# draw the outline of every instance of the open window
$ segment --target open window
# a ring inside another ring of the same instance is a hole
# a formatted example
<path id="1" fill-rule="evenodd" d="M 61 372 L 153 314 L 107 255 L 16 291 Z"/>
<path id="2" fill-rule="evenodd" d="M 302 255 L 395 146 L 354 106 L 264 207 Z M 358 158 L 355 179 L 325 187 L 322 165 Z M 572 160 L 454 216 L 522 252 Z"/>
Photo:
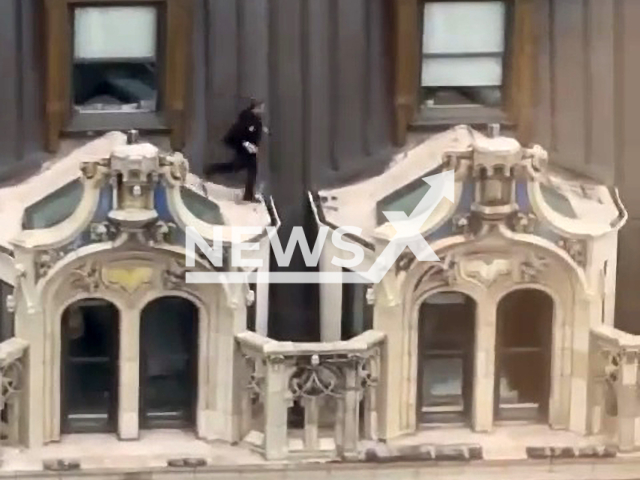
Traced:
<path id="1" fill-rule="evenodd" d="M 137 129 L 143 132 L 170 134 L 173 148 L 180 149 L 184 138 L 184 122 L 191 12 L 191 0 L 46 0 L 47 96 L 46 104 L 48 150 L 56 151 L 61 135 L 93 134 L 113 130 Z"/>
<path id="2" fill-rule="evenodd" d="M 474 125 L 497 123 L 515 127 L 520 138 L 528 135 L 533 80 L 534 45 L 533 10 L 531 0 L 394 0 L 393 25 L 394 87 L 397 143 L 403 144 L 409 127 L 445 127 L 463 123 Z"/>

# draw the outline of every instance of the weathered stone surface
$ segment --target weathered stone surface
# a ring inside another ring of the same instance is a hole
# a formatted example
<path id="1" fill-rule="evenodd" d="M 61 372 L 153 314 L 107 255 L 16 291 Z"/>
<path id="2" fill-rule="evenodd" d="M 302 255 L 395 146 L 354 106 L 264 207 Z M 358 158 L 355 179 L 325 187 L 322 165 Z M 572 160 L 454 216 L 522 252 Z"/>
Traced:
<path id="1" fill-rule="evenodd" d="M 437 461 L 469 461 L 469 454 L 467 446 L 453 445 L 451 446 L 437 446 L 435 449 L 435 457 Z"/>
<path id="2" fill-rule="evenodd" d="M 75 460 L 69 460 L 57 459 L 55 460 L 47 460 L 43 461 L 43 469 L 51 471 L 67 471 L 76 470 L 80 469 L 80 462 Z"/>
<path id="3" fill-rule="evenodd" d="M 550 453 L 548 447 L 537 447 L 526 447 L 526 453 L 528 458 L 533 459 L 545 459 L 550 457 Z"/>

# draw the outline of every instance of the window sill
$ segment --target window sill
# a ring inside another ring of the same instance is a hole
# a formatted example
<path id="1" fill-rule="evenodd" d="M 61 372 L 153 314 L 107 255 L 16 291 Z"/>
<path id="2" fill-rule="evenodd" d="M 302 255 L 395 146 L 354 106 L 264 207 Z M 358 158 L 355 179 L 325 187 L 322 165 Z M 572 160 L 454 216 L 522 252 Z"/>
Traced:
<path id="1" fill-rule="evenodd" d="M 74 115 L 70 123 L 63 131 L 63 133 L 70 136 L 75 135 L 90 135 L 106 133 L 112 131 L 123 131 L 135 129 L 143 133 L 170 133 L 171 130 L 161 114 L 154 112 L 137 113 L 133 112 L 120 113 L 93 112 L 89 113 L 78 113 Z"/>
<path id="2" fill-rule="evenodd" d="M 430 108 L 426 107 L 420 111 L 410 126 L 413 130 L 429 129 L 435 127 L 450 127 L 462 124 L 474 127 L 483 126 L 496 123 L 506 127 L 514 127 L 513 122 L 510 121 L 506 113 L 500 109 L 484 107 L 471 107 L 453 107 L 449 108 L 445 107 Z"/>

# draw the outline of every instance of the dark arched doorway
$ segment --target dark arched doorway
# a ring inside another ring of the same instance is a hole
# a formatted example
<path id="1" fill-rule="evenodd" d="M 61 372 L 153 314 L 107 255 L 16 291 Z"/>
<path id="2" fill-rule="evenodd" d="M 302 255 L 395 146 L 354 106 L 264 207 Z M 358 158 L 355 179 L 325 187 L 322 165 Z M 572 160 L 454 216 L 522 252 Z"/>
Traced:
<path id="1" fill-rule="evenodd" d="M 142 428 L 192 428 L 195 424 L 195 418 L 197 394 L 198 322 L 198 309 L 191 301 L 178 297 L 162 297 L 149 303 L 142 311 L 140 343 L 140 418 Z"/>
<path id="2" fill-rule="evenodd" d="M 118 388 L 119 313 L 116 306 L 104 299 L 84 299 L 74 303 L 65 309 L 62 317 L 61 406 L 61 429 L 63 433 L 108 432 L 115 432 L 117 427 Z"/>
<path id="3" fill-rule="evenodd" d="M 418 419 L 420 424 L 449 423 L 469 423 L 472 398 L 475 316 L 476 306 L 474 300 L 466 295 L 456 292 L 432 294 L 421 306 L 419 313 L 419 364 Z"/>
<path id="4" fill-rule="evenodd" d="M 552 327 L 554 307 L 553 300 L 546 292 L 533 289 L 521 289 L 509 293 L 500 301 L 497 311 L 496 361 L 495 378 L 495 414 L 497 420 L 522 420 L 546 422 L 548 418 L 551 366 Z"/>

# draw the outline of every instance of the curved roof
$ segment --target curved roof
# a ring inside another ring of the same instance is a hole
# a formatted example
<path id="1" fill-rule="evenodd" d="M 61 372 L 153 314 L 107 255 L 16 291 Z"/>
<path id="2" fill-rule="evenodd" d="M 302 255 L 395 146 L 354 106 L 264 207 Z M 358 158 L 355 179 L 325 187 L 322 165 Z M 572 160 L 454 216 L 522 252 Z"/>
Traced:
<path id="1" fill-rule="evenodd" d="M 474 201 L 475 185 L 471 172 L 474 168 L 492 168 L 501 165 L 502 159 L 513 155 L 518 156 L 521 148 L 516 140 L 502 137 L 490 138 L 466 126 L 460 126 L 433 136 L 413 148 L 398 155 L 383 174 L 358 183 L 335 189 L 318 191 L 316 205 L 321 222 L 336 226 L 356 226 L 362 229 L 361 238 L 370 242 L 377 238 L 391 238 L 395 233 L 393 226 L 386 221 L 383 211 L 399 211 L 409 215 L 430 189 L 424 178 L 442 172 L 447 153 L 467 154 L 471 160 L 474 151 L 486 155 L 497 154 L 497 161 L 483 157 L 483 165 L 466 164 L 455 169 L 455 187 L 453 203 L 442 197 L 424 225 L 423 234 L 428 235 L 449 219 L 469 212 Z M 622 227 L 627 217 L 616 190 L 588 179 L 545 164 L 541 170 L 529 170 L 529 179 L 516 181 L 516 194 L 519 210 L 523 213 L 534 213 L 549 230 L 568 237 L 599 236 Z"/>
<path id="2" fill-rule="evenodd" d="M 65 155 L 50 162 L 35 174 L 11 185 L 0 186 L 0 249 L 11 250 L 11 241 L 19 236 L 25 230 L 49 228 L 62 222 L 72 215 L 78 206 L 83 196 L 83 185 L 81 181 L 81 169 L 84 162 L 97 162 L 124 148 L 136 148 L 141 155 L 158 152 L 156 148 L 148 144 L 126 145 L 126 135 L 119 132 L 111 132 L 76 149 Z M 203 181 L 196 175 L 188 173 L 181 189 L 181 196 L 185 206 L 196 218 L 208 224 L 251 226 L 266 226 L 272 223 L 271 215 L 265 203 L 237 203 L 237 192 L 233 189 Z"/>

